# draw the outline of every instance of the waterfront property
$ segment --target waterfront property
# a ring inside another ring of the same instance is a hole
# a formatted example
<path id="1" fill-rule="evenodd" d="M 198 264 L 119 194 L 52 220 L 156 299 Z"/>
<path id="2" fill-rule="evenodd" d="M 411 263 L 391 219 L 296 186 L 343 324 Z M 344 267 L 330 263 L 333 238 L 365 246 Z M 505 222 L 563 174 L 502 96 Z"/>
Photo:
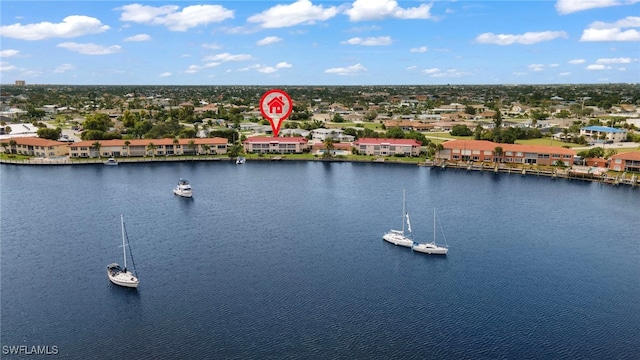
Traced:
<path id="1" fill-rule="evenodd" d="M 248 153 L 255 153 L 259 154 L 272 153 L 284 154 L 291 153 L 302 153 L 309 149 L 309 141 L 302 137 L 267 137 L 257 136 L 255 137 L 251 137 L 243 141 L 244 151 Z"/>
<path id="2" fill-rule="evenodd" d="M 420 156 L 420 148 L 421 144 L 417 141 L 413 139 L 402 139 L 380 138 L 361 138 L 353 143 L 354 147 L 360 154 L 378 156 L 392 156 L 396 155 L 411 156 Z"/>
<path id="3" fill-rule="evenodd" d="M 625 153 L 616 154 L 610 157 L 609 164 L 609 169 L 615 171 L 619 171 L 636 172 L 640 173 L 640 152 L 629 152 Z"/>
<path id="4" fill-rule="evenodd" d="M 17 137 L 15 138 L 4 139 L 0 142 L 3 152 L 8 153 L 26 155 L 46 158 L 50 158 L 68 155 L 69 151 L 67 142 L 62 142 L 35 137 Z"/>
<path id="5" fill-rule="evenodd" d="M 106 140 L 87 140 L 78 142 L 68 145 L 69 149 L 69 156 L 73 158 L 118 157 L 170 156 L 209 154 L 227 154 L 228 139 L 224 138 L 215 137 L 213 138 L 197 138 L 173 139 L 169 138 L 157 139 L 138 139 L 124 140 L 120 139 Z"/>
<path id="6" fill-rule="evenodd" d="M 627 140 L 627 131 L 623 129 L 616 128 L 603 126 L 588 126 L 580 129 L 580 135 L 585 136 L 589 141 L 593 141 L 602 140 L 613 142 L 621 142 Z"/>
<path id="7" fill-rule="evenodd" d="M 506 163 L 511 163 L 533 165 L 553 165 L 559 160 L 566 166 L 572 166 L 576 151 L 571 149 L 555 146 L 530 145 L 508 144 L 496 143 L 484 140 L 451 140 L 442 144 L 444 149 L 438 152 L 437 157 L 441 159 L 453 161 L 464 161 Z M 502 149 L 501 153 L 498 148 Z"/>

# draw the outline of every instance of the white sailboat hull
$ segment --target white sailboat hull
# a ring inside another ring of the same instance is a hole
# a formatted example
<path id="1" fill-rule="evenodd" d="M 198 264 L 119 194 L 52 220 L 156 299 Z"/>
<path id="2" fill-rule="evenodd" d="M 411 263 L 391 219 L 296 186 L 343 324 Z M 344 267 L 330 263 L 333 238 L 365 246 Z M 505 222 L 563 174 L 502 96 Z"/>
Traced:
<path id="1" fill-rule="evenodd" d="M 415 251 L 427 254 L 442 255 L 446 255 L 449 249 L 445 247 L 441 247 L 434 244 L 426 243 L 420 243 L 422 244 L 417 244 L 412 246 L 412 250 Z"/>
<path id="2" fill-rule="evenodd" d="M 403 235 L 401 231 L 395 230 L 391 230 L 391 231 L 383 235 L 383 240 L 398 246 L 410 247 L 414 244 L 413 240 Z"/>
<path id="3" fill-rule="evenodd" d="M 107 274 L 110 281 L 115 284 L 120 286 L 134 288 L 138 288 L 139 280 L 134 275 L 134 274 L 127 270 L 127 271 L 122 270 L 119 265 L 114 263 L 107 266 Z"/>

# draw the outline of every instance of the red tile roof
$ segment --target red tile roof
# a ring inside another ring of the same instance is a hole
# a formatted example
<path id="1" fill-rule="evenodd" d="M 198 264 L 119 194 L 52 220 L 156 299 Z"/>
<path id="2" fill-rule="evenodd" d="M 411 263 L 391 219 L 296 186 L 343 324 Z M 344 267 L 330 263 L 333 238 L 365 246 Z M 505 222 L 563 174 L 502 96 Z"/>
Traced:
<path id="1" fill-rule="evenodd" d="M 397 145 L 420 146 L 419 142 L 413 139 L 403 139 L 381 138 L 360 138 L 352 144 L 357 145 Z"/>
<path id="2" fill-rule="evenodd" d="M 532 145 L 512 144 L 496 143 L 484 140 L 457 140 L 452 140 L 442 143 L 443 147 L 446 149 L 462 149 L 473 150 L 492 151 L 497 147 L 501 147 L 505 151 L 537 153 L 550 153 L 566 155 L 575 155 L 577 151 L 557 146 Z"/>
<path id="3" fill-rule="evenodd" d="M 16 144 L 20 145 L 35 146 L 47 147 L 52 146 L 56 146 L 67 145 L 67 142 L 62 142 L 36 137 L 17 137 L 15 138 L 11 138 L 2 140 L 1 142 L 9 144 L 11 140 L 15 140 Z"/>
<path id="4" fill-rule="evenodd" d="M 257 136 L 253 137 L 250 137 L 245 140 L 244 143 L 308 143 L 307 139 L 303 137 L 270 137 Z"/>
<path id="5" fill-rule="evenodd" d="M 161 139 L 133 139 L 127 140 L 123 139 L 103 140 L 87 140 L 73 143 L 68 145 L 75 147 L 79 146 L 84 147 L 91 147 L 96 141 L 100 143 L 101 147 L 125 146 L 125 141 L 129 141 L 129 146 L 146 146 L 150 143 L 157 145 L 174 145 L 174 139 L 170 138 L 163 138 Z M 210 145 L 217 145 L 228 144 L 228 138 L 213 137 L 215 138 L 183 138 L 179 139 L 177 144 L 187 146 L 192 139 L 195 145 L 201 145 L 205 144 Z"/>
<path id="6" fill-rule="evenodd" d="M 614 155 L 609 158 L 613 159 L 630 160 L 640 161 L 640 151 L 634 151 L 630 152 L 620 153 Z"/>

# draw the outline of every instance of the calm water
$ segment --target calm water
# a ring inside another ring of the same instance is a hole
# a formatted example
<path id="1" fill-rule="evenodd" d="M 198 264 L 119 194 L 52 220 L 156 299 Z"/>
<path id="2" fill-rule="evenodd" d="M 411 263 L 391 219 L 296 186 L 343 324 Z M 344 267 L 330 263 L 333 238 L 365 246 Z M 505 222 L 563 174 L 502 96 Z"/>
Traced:
<path id="1" fill-rule="evenodd" d="M 539 359 L 638 359 L 640 355 L 640 188 L 527 176 L 431 169 L 405 165 L 289 162 L 250 162 L 241 166 L 229 163 L 127 164 L 111 167 L 97 165 L 57 167 L 0 166 L 1 204 L 1 346 L 57 346 L 60 359 L 246 358 L 301 359 L 315 358 L 358 359 Z M 432 211 L 436 206 L 450 249 L 448 257 L 427 256 L 382 241 L 384 231 L 401 226 L 402 188 L 406 189 L 413 230 L 418 240 L 432 239 Z M 123 213 L 141 284 L 137 292 L 111 285 L 104 270 L 108 263 L 122 261 L 119 215 Z M 180 176 L 189 180 L 194 188 L 194 200 L 175 197 L 171 191 Z M 1 358 L 21 358 L 2 353 Z"/>

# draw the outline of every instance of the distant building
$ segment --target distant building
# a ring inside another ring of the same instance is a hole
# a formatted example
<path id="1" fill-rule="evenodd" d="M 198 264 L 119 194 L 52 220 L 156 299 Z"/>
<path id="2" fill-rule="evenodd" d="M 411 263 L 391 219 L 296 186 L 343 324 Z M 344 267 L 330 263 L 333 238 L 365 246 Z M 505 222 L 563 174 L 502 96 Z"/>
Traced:
<path id="1" fill-rule="evenodd" d="M 633 152 L 629 152 L 616 154 L 610 157 L 609 164 L 609 169 L 615 171 L 621 171 L 636 172 L 640 173 L 640 152 L 635 151 Z"/>
<path id="2" fill-rule="evenodd" d="M 16 80 L 15 83 L 16 86 L 26 86 L 26 81 L 24 80 Z"/>
<path id="3" fill-rule="evenodd" d="M 48 158 L 63 156 L 67 155 L 69 150 L 66 142 L 61 142 L 35 137 L 18 137 L 14 138 L 4 139 L 0 142 L 3 152 L 9 153 Z"/>
<path id="4" fill-rule="evenodd" d="M 588 126 L 580 129 L 580 135 L 584 136 L 589 140 L 593 141 L 600 140 L 604 140 L 608 141 L 617 142 L 625 141 L 627 138 L 627 131 L 625 130 L 611 127 L 601 126 Z"/>
<path id="5" fill-rule="evenodd" d="M 243 143 L 245 152 L 250 153 L 264 153 L 262 154 L 271 153 L 283 154 L 292 153 L 302 153 L 309 149 L 308 139 L 301 137 L 276 137 L 256 136 L 247 138 Z"/>
<path id="6" fill-rule="evenodd" d="M 74 143 L 69 146 L 69 156 L 73 158 L 117 157 L 172 156 L 206 154 L 226 154 L 228 146 L 228 139 L 215 137 L 213 138 L 193 138 L 173 139 L 169 138 L 157 139 L 138 139 L 124 140 L 120 139 L 106 140 L 87 140 Z M 100 144 L 99 148 L 95 147 L 96 142 Z"/>
<path id="7" fill-rule="evenodd" d="M 567 167 L 573 165 L 573 161 L 576 154 L 575 150 L 565 148 L 557 146 L 530 145 L 510 144 L 496 143 L 483 140 L 452 140 L 443 143 L 443 150 L 439 151 L 437 157 L 441 159 L 454 161 L 497 162 L 522 164 L 531 165 L 551 165 L 561 160 Z M 494 152 L 497 147 L 502 148 L 503 152 L 501 155 Z"/>
<path id="8" fill-rule="evenodd" d="M 376 156 L 391 156 L 395 155 L 414 156 L 419 156 L 421 144 L 417 141 L 413 139 L 401 139 L 379 138 L 361 138 L 353 143 L 353 144 L 357 151 L 361 154 Z"/>

